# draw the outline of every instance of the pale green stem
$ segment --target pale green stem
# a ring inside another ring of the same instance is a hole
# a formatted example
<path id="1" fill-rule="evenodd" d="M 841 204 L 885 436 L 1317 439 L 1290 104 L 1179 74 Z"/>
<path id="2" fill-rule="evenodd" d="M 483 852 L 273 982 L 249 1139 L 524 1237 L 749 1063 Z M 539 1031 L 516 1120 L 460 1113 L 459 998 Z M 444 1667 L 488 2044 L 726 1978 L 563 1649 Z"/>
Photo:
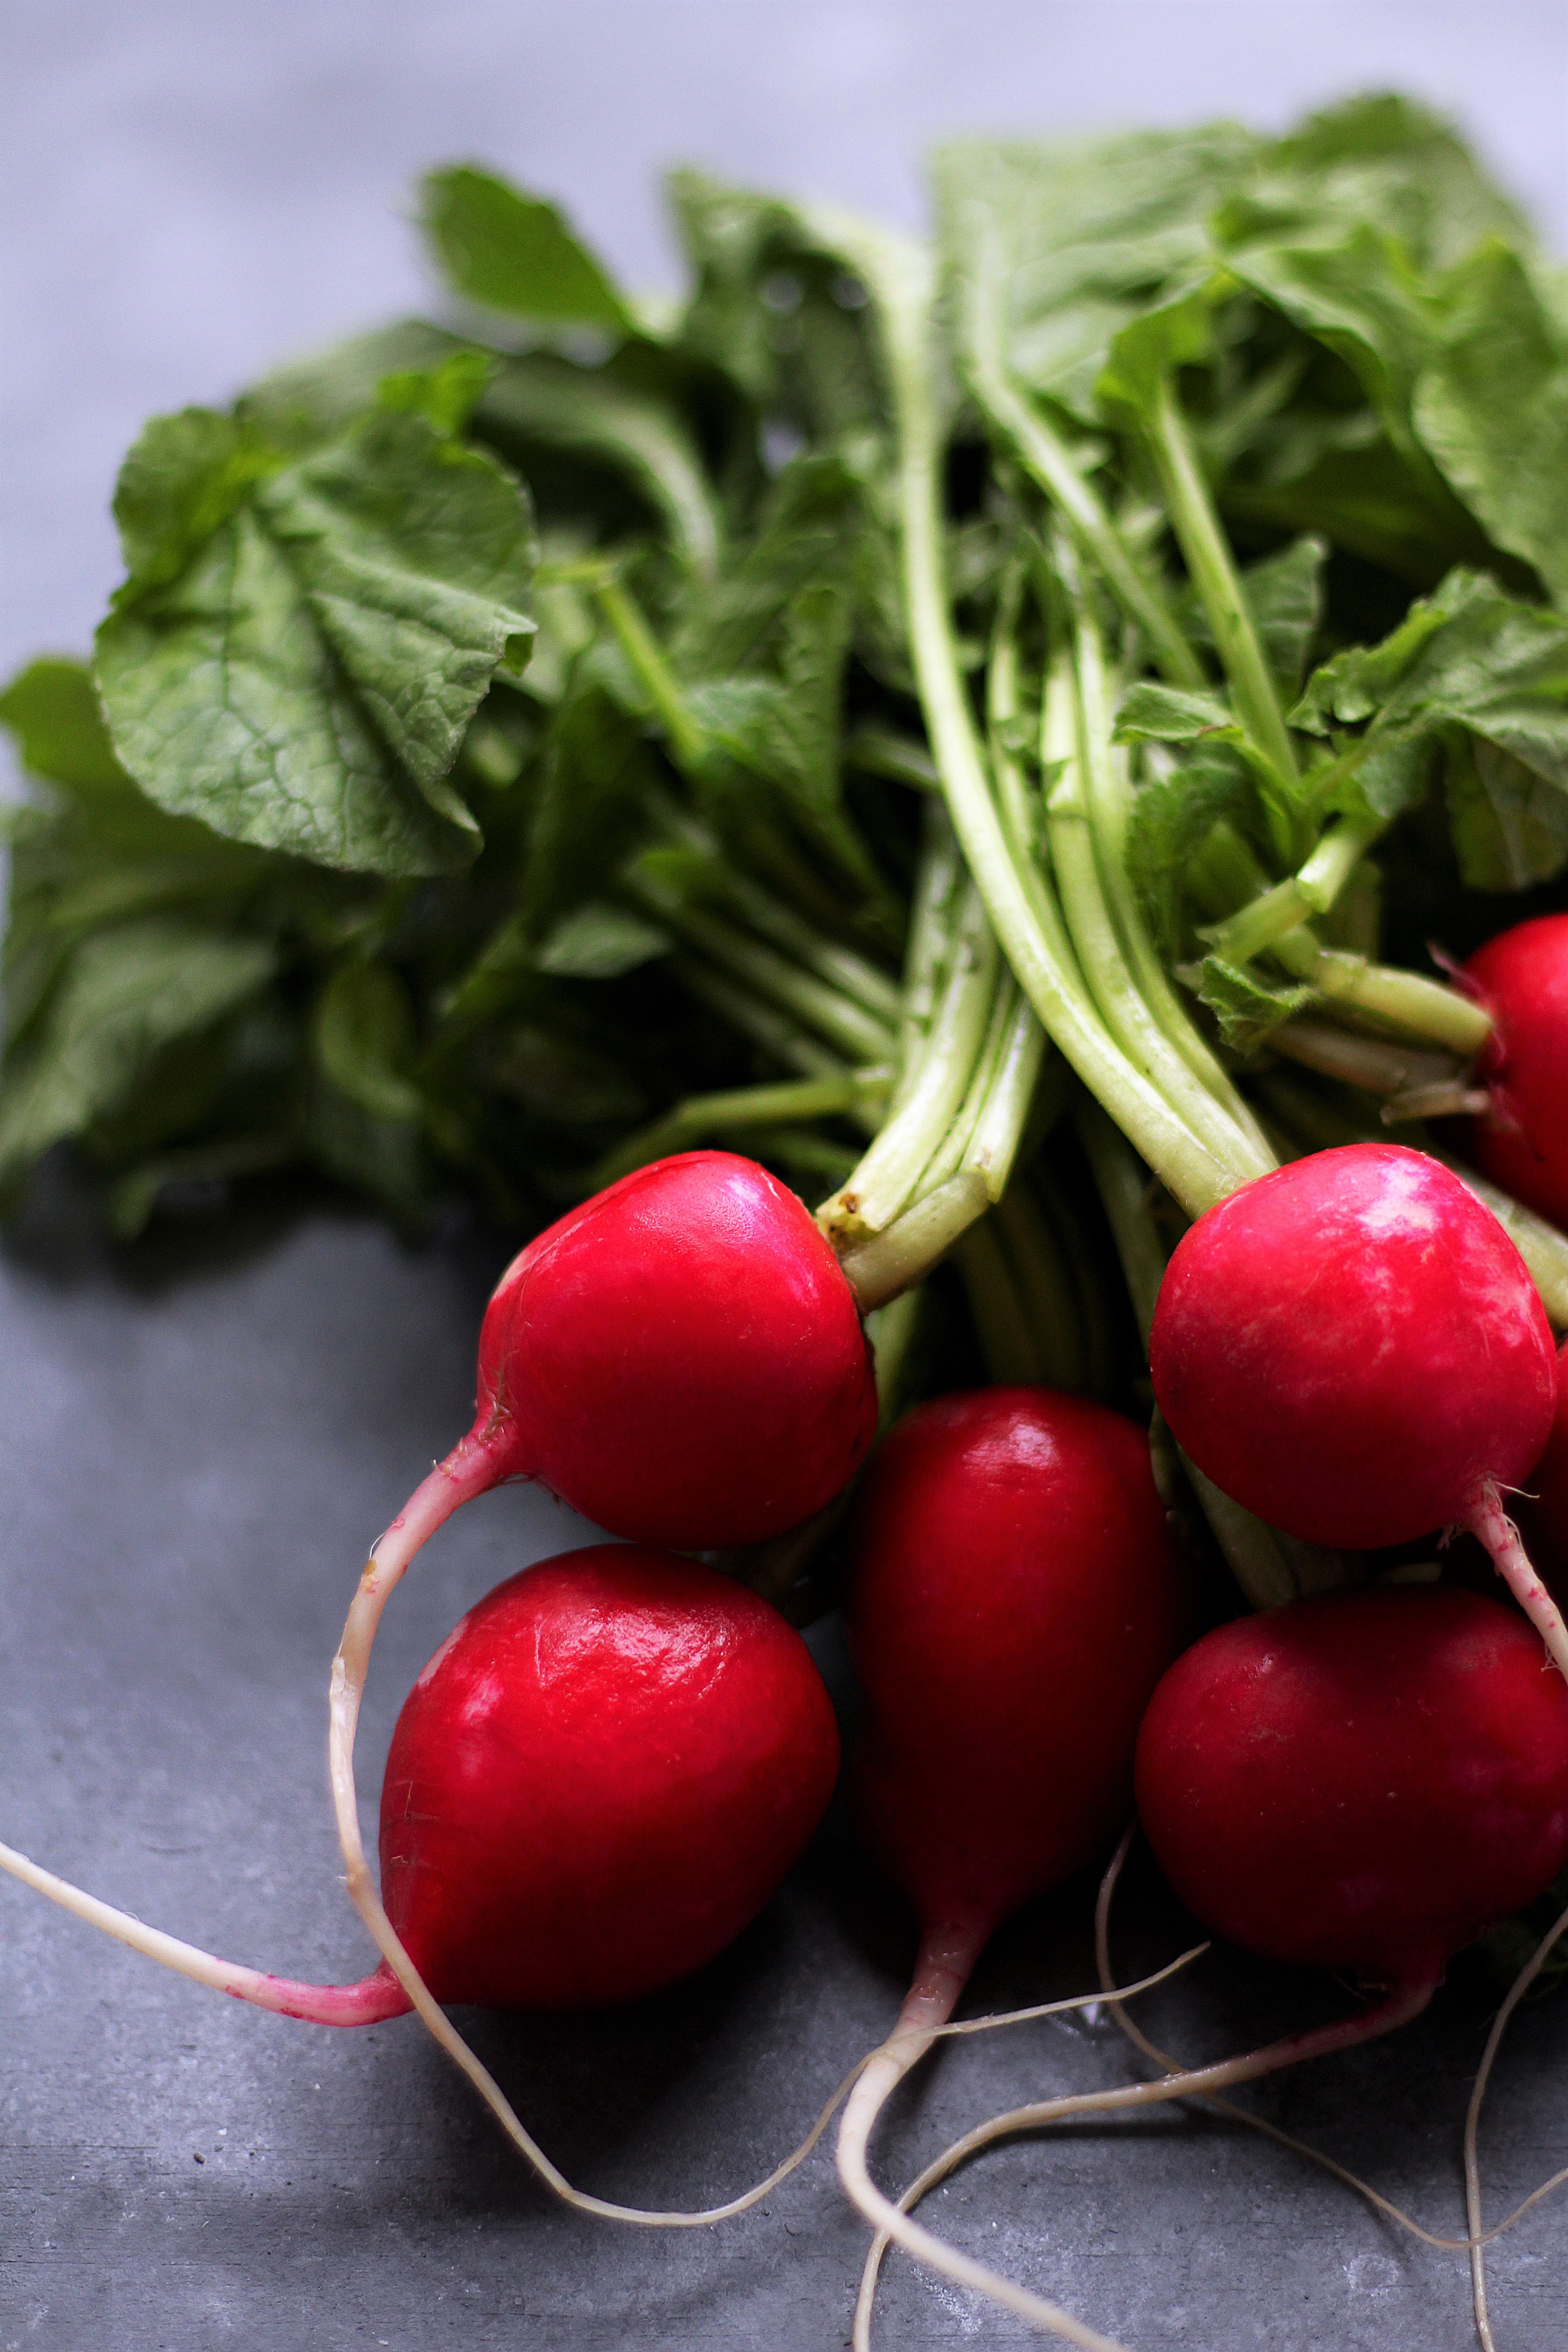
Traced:
<path id="1" fill-rule="evenodd" d="M 891 1079 L 890 1070 L 885 1068 L 826 1077 L 725 1090 L 689 1097 L 624 1140 L 598 1162 L 585 1181 L 586 1191 L 598 1192 L 637 1167 L 686 1150 L 713 1135 L 763 1129 L 828 1116 L 875 1118 L 885 1104 Z"/>
<path id="2" fill-rule="evenodd" d="M 1112 698 L 1099 630 L 1086 604 L 1080 604 L 1075 615 L 1075 668 L 1080 730 L 1081 784 L 1101 888 L 1133 985 L 1157 1028 L 1257 1155 L 1260 1172 L 1273 1164 L 1273 1156 L 1250 1109 L 1192 1022 L 1173 988 L 1150 936 L 1127 869 L 1125 852 L 1128 816 L 1125 753 L 1112 742 Z"/>
<path id="3" fill-rule="evenodd" d="M 974 1171 L 961 1171 L 935 1192 L 924 1196 L 884 1231 L 847 1252 L 840 1264 L 863 1312 L 869 1312 L 921 1281 L 989 1205 L 984 1180 Z"/>
<path id="4" fill-rule="evenodd" d="M 899 491 L 906 604 L 916 675 L 928 731 L 959 839 L 1006 956 L 1043 1024 L 1089 1087 L 1109 1104 L 1173 1192 L 1198 1213 L 1253 1171 L 1219 1158 L 1193 1134 L 1161 1095 L 1112 1045 L 1078 982 L 1053 952 L 1037 907 L 1008 847 L 959 669 L 944 583 L 941 483 L 942 443 L 930 378 L 931 262 L 923 250 L 907 240 L 822 208 L 809 207 L 806 214 L 826 247 L 848 258 L 876 302 L 888 377 L 900 435 Z"/>
<path id="5" fill-rule="evenodd" d="M 1099 569 L 1125 613 L 1143 633 L 1157 667 L 1177 686 L 1200 687 L 1205 681 L 1202 667 L 1181 630 L 1158 583 L 1141 566 L 1068 448 L 1019 389 L 1007 368 L 1002 293 L 1007 278 L 988 239 L 966 284 L 962 320 L 967 343 L 965 370 L 972 392 L 987 421 L 1053 504 L 1089 561 Z"/>
<path id="6" fill-rule="evenodd" d="M 648 698 L 669 741 L 677 764 L 683 769 L 698 765 L 709 748 L 706 734 L 689 712 L 642 614 L 618 581 L 611 579 L 599 584 L 594 593 L 601 611 Z"/>
<path id="7" fill-rule="evenodd" d="M 898 1416 L 901 1379 L 919 1321 L 922 1292 L 912 1286 L 874 1311 L 867 1318 L 867 1335 L 873 1350 L 879 1405 L 879 1429 L 883 1434 Z"/>
<path id="8" fill-rule="evenodd" d="M 1039 1385 L 1046 1378 L 1044 1358 L 1031 1318 L 1021 1297 L 992 1218 L 985 1216 L 970 1227 L 957 1242 L 953 1255 L 963 1283 L 991 1385 Z"/>
<path id="9" fill-rule="evenodd" d="M 915 1082 L 938 1004 L 966 877 L 962 857 L 943 805 L 937 800 L 923 812 L 922 842 L 907 943 L 900 1016 L 899 1076 L 892 1105 L 897 1109 Z"/>
<path id="10" fill-rule="evenodd" d="M 845 763 L 867 773 L 881 776 L 923 793 L 940 794 L 942 782 L 925 743 L 873 722 L 865 722 L 855 728 L 845 743 Z"/>
<path id="11" fill-rule="evenodd" d="M 1364 818 L 1343 817 L 1325 833 L 1298 873 L 1269 887 L 1258 887 L 1258 895 L 1208 933 L 1215 950 L 1235 963 L 1245 963 L 1313 916 L 1329 912 L 1364 855 L 1387 828 L 1388 819 L 1368 816 Z M 1266 879 L 1258 870 L 1258 886 Z"/>
<path id="12" fill-rule="evenodd" d="M 681 986 L 717 1014 L 725 1023 L 783 1065 L 805 1076 L 843 1076 L 848 1074 L 846 1062 L 814 1037 L 806 1035 L 785 1013 L 742 985 L 731 973 L 716 970 L 692 956 L 676 956 L 672 969 Z"/>
<path id="13" fill-rule="evenodd" d="M 1281 704 L 1260 646 L 1242 587 L 1170 382 L 1163 383 L 1150 422 L 1150 438 L 1178 542 L 1206 614 L 1241 723 L 1275 769 L 1288 794 L 1293 797 L 1299 782 L 1297 760 Z"/>
<path id="14" fill-rule="evenodd" d="M 1108 1029 L 1129 1061 L 1141 1068 L 1190 1129 L 1239 1171 L 1238 1182 L 1268 1172 L 1275 1162 L 1259 1138 L 1255 1142 L 1200 1081 L 1155 1023 L 1129 971 L 1103 892 L 1084 787 L 1085 757 L 1071 653 L 1064 646 L 1051 663 L 1042 708 L 1042 771 L 1051 779 L 1045 807 L 1050 857 L 1077 956 Z"/>
<path id="15" fill-rule="evenodd" d="M 841 1249 L 887 1227 L 909 1202 L 925 1167 L 942 1143 L 966 1095 L 985 1038 L 999 980 L 999 955 L 980 894 L 969 886 L 955 936 L 948 977 L 915 1080 L 845 1187 L 817 1211 L 818 1223 Z"/>
<path id="16" fill-rule="evenodd" d="M 690 907 L 677 893 L 646 874 L 633 870 L 623 876 L 621 888 L 685 942 L 788 1013 L 855 1064 L 891 1060 L 894 1040 L 889 1025 L 832 985 L 765 944 L 752 939 L 720 917 Z"/>

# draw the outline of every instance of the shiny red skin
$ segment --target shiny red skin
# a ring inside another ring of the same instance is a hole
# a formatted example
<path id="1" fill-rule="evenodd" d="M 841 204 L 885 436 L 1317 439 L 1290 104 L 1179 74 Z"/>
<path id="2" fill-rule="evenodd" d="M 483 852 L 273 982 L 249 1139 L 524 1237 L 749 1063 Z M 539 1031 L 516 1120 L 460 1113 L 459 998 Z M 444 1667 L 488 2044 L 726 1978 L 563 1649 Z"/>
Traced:
<path id="1" fill-rule="evenodd" d="M 1108 1846 L 1129 1812 L 1133 1743 L 1146 1700 L 1187 1631 L 1192 1593 L 1152 1476 L 1146 1433 L 1122 1417 L 1083 1399 L 1038 1388 L 995 1388 L 939 1399 L 907 1414 L 875 1454 L 857 1498 L 847 1612 L 852 1657 L 868 1700 L 868 1724 L 851 1763 L 854 1807 L 868 1848 L 911 1897 L 923 1927 L 991 1927 L 1028 1898 L 1062 1882 Z"/>
<path id="2" fill-rule="evenodd" d="M 1488 1478 L 1508 1486 L 1524 1481 L 1543 1447 L 1555 1406 L 1558 1377 L 1549 1323 L 1523 1261 L 1496 1220 L 1440 1163 L 1403 1147 L 1368 1143 L 1319 1152 L 1251 1182 L 1206 1213 L 1182 1239 L 1161 1286 L 1149 1355 L 1156 1399 L 1180 1446 L 1226 1495 L 1291 1536 L 1329 1545 L 1367 1549 L 1404 1541 L 1463 1519 Z"/>
<path id="3" fill-rule="evenodd" d="M 1496 1027 L 1481 1065 L 1493 1103 L 1489 1114 L 1470 1123 L 1470 1147 L 1477 1164 L 1491 1180 L 1544 1216 L 1568 1227 L 1568 917 L 1567 913 L 1532 918 L 1495 938 L 1472 956 L 1462 969 L 1474 992 L 1493 1015 Z"/>
<path id="4" fill-rule="evenodd" d="M 852 1476 L 875 1436 L 877 1401 L 872 1363 L 854 1297 L 834 1254 L 800 1201 L 760 1165 L 728 1153 L 703 1150 L 657 1162 L 619 1181 L 541 1234 L 514 1261 L 492 1297 L 480 1334 L 478 1438 L 494 1452 L 497 1477 L 533 1477 L 604 1529 L 644 1542 L 700 1550 L 748 1543 L 795 1528 L 827 1503 Z"/>
<path id="5" fill-rule="evenodd" d="M 390 1917 L 439 2000 L 501 2007 L 567 2009 L 624 2001 L 653 1991 L 708 1962 L 747 1924 L 774 1890 L 816 1826 L 835 1785 L 840 1748 L 831 1702 L 804 1642 L 765 1601 L 713 1570 L 638 1547 L 601 1545 L 553 1559 L 503 1582 L 464 1618 L 423 1671 L 397 1720 L 383 1787 L 380 1846 L 383 1897 Z"/>
<path id="6" fill-rule="evenodd" d="M 1205 1635 L 1168 1671 L 1152 1697 L 1137 1743 L 1137 1810 L 1163 1870 L 1185 1904 L 1216 1935 L 1271 1959 L 1359 1972 L 1380 1983 L 1406 1987 L 1434 1979 L 1448 1958 L 1485 1927 L 1534 1900 L 1568 1860 L 1568 1683 L 1543 1664 L 1539 1637 L 1523 1619 L 1497 1601 L 1452 1588 L 1433 1586 L 1333 1594 L 1237 1621 Z"/>

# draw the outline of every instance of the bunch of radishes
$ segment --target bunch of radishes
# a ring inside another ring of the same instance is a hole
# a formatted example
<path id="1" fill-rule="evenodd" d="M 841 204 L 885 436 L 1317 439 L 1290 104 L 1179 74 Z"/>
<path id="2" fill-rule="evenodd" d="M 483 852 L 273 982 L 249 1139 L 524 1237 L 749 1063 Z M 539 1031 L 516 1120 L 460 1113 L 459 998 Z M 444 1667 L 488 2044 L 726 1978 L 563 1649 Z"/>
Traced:
<path id="1" fill-rule="evenodd" d="M 1219 1627 L 1192 1645 L 1196 1589 L 1157 1495 L 1143 1433 L 1103 1406 L 1047 1388 L 997 1388 L 942 1398 L 904 1416 L 871 1457 L 853 1502 L 847 1615 L 868 1721 L 852 1767 L 854 1811 L 870 1850 L 911 1897 L 921 1928 L 915 1978 L 893 2037 L 859 2072 L 839 2141 L 845 2185 L 886 2232 L 1076 2343 L 1103 2344 L 1091 2329 L 942 2245 L 871 2186 L 866 2144 L 880 2101 L 947 2021 L 981 1948 L 1001 1919 L 1109 1850 L 1132 1802 L 1174 1888 L 1206 1927 L 1267 1957 L 1352 1972 L 1384 1999 L 1341 2028 L 1144 2087 L 1020 2111 L 1026 2120 L 1224 2085 L 1401 2022 L 1427 2001 L 1451 1954 L 1542 1893 L 1568 1859 L 1568 1705 L 1562 1620 L 1504 1517 L 1501 1498 L 1544 1461 L 1541 1531 L 1554 1559 L 1564 1546 L 1564 1419 L 1549 1320 L 1523 1263 L 1494 1216 L 1441 1164 L 1403 1148 L 1373 1144 L 1320 1151 L 1239 1190 L 1198 1222 L 1177 1249 L 1154 1311 L 1150 1361 L 1161 1412 L 1201 1475 L 1289 1537 L 1363 1550 L 1465 1526 L 1482 1535 L 1540 1633 L 1498 1601 L 1433 1586 L 1341 1592 Z M 754 1162 L 699 1151 L 628 1175 L 531 1244 L 502 1278 L 483 1324 L 475 1427 L 423 1484 L 371 1555 L 332 1673 L 332 1771 L 351 1889 L 384 1957 L 360 1985 L 321 1988 L 264 1976 L 178 1946 L 5 1853 L 5 1866 L 129 1942 L 258 2005 L 325 2024 L 367 2023 L 416 2006 L 561 2193 L 624 2220 L 703 2221 L 723 2214 L 635 2216 L 573 2191 L 532 2142 L 438 2004 L 582 2006 L 647 1993 L 710 1959 L 766 1900 L 820 1820 L 838 1771 L 834 1716 L 804 1643 L 763 1599 L 687 1554 L 757 1542 L 808 1522 L 861 1471 L 878 1424 L 874 1364 L 851 1284 L 804 1206 Z M 353 1726 L 377 1615 L 418 1549 L 458 1505 L 511 1477 L 535 1478 L 620 1538 L 513 1576 L 465 1617 L 421 1675 L 399 1717 L 382 1791 L 380 1897 L 359 1847 L 352 1766 Z M 1538 1199 L 1568 1181 L 1560 1135 L 1568 1025 L 1500 1021 L 1495 1060 L 1508 1125 L 1479 1146 L 1529 1155 Z M 1542 957 L 1568 969 L 1568 919 L 1521 926 L 1477 960 L 1479 981 Z"/>

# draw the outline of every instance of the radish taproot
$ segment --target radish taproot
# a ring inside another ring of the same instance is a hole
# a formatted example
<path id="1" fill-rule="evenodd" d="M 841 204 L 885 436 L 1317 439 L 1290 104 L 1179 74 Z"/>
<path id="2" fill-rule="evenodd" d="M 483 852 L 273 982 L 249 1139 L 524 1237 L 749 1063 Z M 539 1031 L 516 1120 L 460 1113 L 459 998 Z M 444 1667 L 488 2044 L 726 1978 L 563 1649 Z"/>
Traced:
<path id="1" fill-rule="evenodd" d="M 1480 1070 L 1490 1098 L 1490 1109 L 1470 1122 L 1470 1150 L 1483 1173 L 1535 1211 L 1561 1225 L 1568 1225 L 1568 912 L 1535 917 L 1501 933 L 1471 956 L 1462 969 L 1461 980 L 1493 1016 L 1493 1033 L 1482 1053 Z"/>
<path id="2" fill-rule="evenodd" d="M 1548 1318 L 1523 1261 L 1494 1216 L 1440 1163 L 1404 1147 L 1369 1142 L 1317 1152 L 1244 1186 L 1203 1215 L 1178 1244 L 1160 1289 L 1149 1346 L 1155 1398 L 1179 1445 L 1223 1493 L 1291 1537 L 1335 1547 L 1367 1549 L 1461 1526 L 1478 1537 L 1566 1675 L 1568 1632 L 1502 1507 L 1501 1492 L 1527 1479 L 1546 1443 L 1558 1397 L 1557 1364 Z"/>
<path id="3" fill-rule="evenodd" d="M 1546 1444 L 1529 1479 L 1531 1494 L 1525 1515 L 1532 1552 L 1560 1603 L 1568 1593 L 1568 1346 L 1566 1342 L 1558 1356 L 1559 1389 L 1557 1408 Z"/>
<path id="4" fill-rule="evenodd" d="M 866 2151 L 879 2107 L 944 2024 L 989 1934 L 1024 1902 L 1061 1884 L 1111 1842 L 1131 1801 L 1133 1748 L 1144 1705 L 1186 1632 L 1192 1595 L 1152 1475 L 1146 1433 L 1099 1404 L 1044 1389 L 998 1389 L 941 1399 L 905 1416 L 874 1455 L 855 1503 L 847 1612 L 852 1657 L 868 1698 L 868 1726 L 851 1764 L 851 1800 L 865 1843 L 913 1901 L 921 1933 L 913 1979 L 894 2032 L 866 2067 L 846 2109 L 837 2147 L 841 2178 L 859 2210 L 922 2259 L 973 2284 L 977 2283 L 938 2241 L 900 2217 L 869 2179 Z"/>
<path id="5" fill-rule="evenodd" d="M 352 1898 L 389 1965 L 417 1985 L 376 1893 L 361 1839 L 353 1764 L 355 1729 L 376 1629 L 388 1598 L 423 1544 L 460 1505 L 510 1479 L 535 1479 L 611 1532 L 642 1541 L 704 1550 L 759 1540 L 798 1525 L 833 1498 L 854 1474 L 875 1436 L 878 1406 L 871 1357 L 853 1291 L 803 1203 L 757 1162 L 706 1150 L 652 1163 L 611 1184 L 531 1242 L 501 1276 L 480 1328 L 477 1414 L 471 1431 L 426 1478 L 374 1548 L 349 1611 L 330 1680 L 329 1761 L 335 1818 Z M 428 2025 L 478 2084 L 477 2065 L 422 1988 L 415 2000 Z"/>
<path id="6" fill-rule="evenodd" d="M 550 2008 L 605 2004 L 647 1994 L 710 1960 L 763 1906 L 816 1829 L 837 1778 L 838 1738 L 829 1697 L 803 1640 L 764 1601 L 706 1566 L 637 1546 L 604 1545 L 557 1557 L 506 1580 L 467 1614 L 420 1674 L 395 1730 L 381 1801 L 382 1883 L 399 1960 L 349 1986 L 313 1986 L 225 1961 L 158 1933 L 0 1847 L 3 1866 L 121 1941 L 215 1988 L 277 2013 L 333 2026 L 369 2024 L 437 2001 Z M 436 2008 L 438 2034 L 552 2188 L 616 2219 L 712 2219 L 723 2215 L 645 2217 L 573 2191 L 524 2131 L 502 2095 Z"/>
<path id="7" fill-rule="evenodd" d="M 1409 1587 L 1325 1595 L 1221 1626 L 1185 1652 L 1159 1681 L 1138 1735 L 1135 1773 L 1139 1816 L 1166 1876 L 1203 1926 L 1268 1958 L 1358 1972 L 1384 1996 L 1357 2014 L 1214 2064 L 1184 2069 L 1134 2032 L 1139 2047 L 1167 2073 L 1157 2080 L 1031 2103 L 974 2126 L 925 2168 L 900 2201 L 902 2221 L 932 2187 L 996 2140 L 1062 2122 L 1215 2094 L 1310 2059 L 1345 2052 L 1409 2022 L 1428 2004 L 1447 1960 L 1495 1921 L 1536 1898 L 1568 1858 L 1568 1686 L 1544 1671 L 1532 1632 L 1499 1601 L 1447 1587 Z M 974 2281 L 1048 2331 L 1097 2352 L 1121 2352 L 1108 2338 L 1007 2282 Z M 889 2230 L 868 2258 L 855 2337 L 857 2352 L 868 2352 L 870 2303 Z M 1110 1890 L 1125 1844 L 1103 1886 L 1097 1927 L 1100 1975 L 1114 2009 L 1106 1934 Z"/>

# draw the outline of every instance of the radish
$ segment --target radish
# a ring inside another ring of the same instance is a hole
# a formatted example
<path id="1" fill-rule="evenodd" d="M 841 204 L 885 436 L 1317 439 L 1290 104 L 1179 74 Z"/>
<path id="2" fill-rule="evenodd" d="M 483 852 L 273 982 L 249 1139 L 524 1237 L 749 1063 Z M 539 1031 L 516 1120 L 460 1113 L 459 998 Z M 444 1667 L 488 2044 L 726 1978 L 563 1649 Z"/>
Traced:
<path id="1" fill-rule="evenodd" d="M 1467 1527 L 1479 1538 L 1567 1675 L 1568 1633 L 1503 1511 L 1500 1491 L 1526 1478 L 1544 1447 L 1557 1402 L 1557 1365 L 1545 1312 L 1522 1260 L 1497 1221 L 1439 1162 L 1400 1146 L 1366 1143 L 1317 1152 L 1243 1187 L 1205 1213 L 1180 1241 L 1160 1289 L 1149 1347 L 1155 1396 L 1178 1444 L 1207 1478 L 1257 1516 L 1300 1539 L 1354 1549 L 1394 1544 L 1447 1527 Z"/>
<path id="2" fill-rule="evenodd" d="M 432 2001 L 559 2009 L 625 2000 L 653 1991 L 710 1961 L 763 1906 L 816 1827 L 836 1782 L 839 1744 L 831 1703 L 804 1642 L 763 1601 L 711 1569 L 640 1547 L 605 1545 L 561 1556 L 506 1580 L 467 1614 L 422 1672 L 397 1720 L 381 1798 L 381 1853 L 386 1915 L 417 1977 L 409 1990 L 385 1963 L 356 1985 L 320 1986 L 275 1977 L 199 1952 L 85 1895 L 3 1847 L 3 1867 L 121 1940 L 207 1984 L 275 2012 L 327 2025 L 370 2024 Z M 560 2193 L 616 2218 L 647 2218 L 571 2191 L 485 2074 L 480 2085 L 524 2150 Z M 477 2081 L 479 2063 L 459 2042 L 453 2053 Z M 437 2010 L 446 2047 L 458 2040 Z"/>
<path id="3" fill-rule="evenodd" d="M 946 1397 L 907 1414 L 874 1456 L 857 1499 L 847 1612 L 852 1656 L 868 1696 L 868 1726 L 852 1763 L 852 1801 L 866 1843 L 913 1900 L 921 1931 L 913 1979 L 894 2034 L 868 2063 L 847 2105 L 837 2147 L 841 2179 L 859 2210 L 929 2262 L 975 2284 L 958 2257 L 897 2213 L 869 2179 L 868 2139 L 883 2102 L 944 2024 L 984 1941 L 1005 1916 L 1083 1867 L 1111 1840 L 1130 1803 L 1136 1729 L 1151 1692 L 1182 1642 L 1191 1600 L 1152 1475 L 1146 1433 L 1103 1406 L 1047 1390 L 1018 1388 Z"/>
<path id="4" fill-rule="evenodd" d="M 1333 1594 L 1235 1622 L 1206 1635 L 1171 1667 L 1152 1700 L 1137 1743 L 1137 1810 L 1162 1868 L 1185 1904 L 1215 1933 L 1272 1959 L 1348 1971 L 1401 1989 L 1435 1983 L 1447 1958 L 1488 1926 L 1531 1903 L 1568 1859 L 1568 1685 L 1542 1670 L 1539 1647 L 1529 1629 L 1498 1601 L 1454 1588 L 1430 1586 Z"/>
<path id="5" fill-rule="evenodd" d="M 1164 1675 L 1152 1696 L 1136 1743 L 1136 1787 L 1140 1817 L 1166 1875 L 1193 1913 L 1216 1934 L 1289 1963 L 1356 1970 L 1383 1988 L 1385 1997 L 1354 2016 L 1232 2059 L 1190 2070 L 1167 2058 L 1121 2019 L 1163 2079 L 1029 2104 L 973 2128 L 922 2170 L 873 2247 L 863 2281 L 854 2345 L 867 2352 L 872 2293 L 887 2238 L 935 2184 L 994 2140 L 1087 2115 L 1209 2095 L 1306 2060 L 1343 2051 L 1394 2030 L 1428 2004 L 1444 1964 L 1489 1924 L 1535 1899 L 1568 1858 L 1568 1687 L 1542 1670 L 1533 1634 L 1500 1602 L 1447 1587 L 1329 1594 L 1222 1626 L 1192 1647 Z M 1120 2347 L 1053 2305 L 973 2263 L 964 2268 L 969 2281 L 1050 2332 L 1096 2352 Z M 1110 1891 L 1125 1842 L 1102 1887 L 1096 1927 L 1100 1973 L 1114 2011 L 1106 1930 Z"/>
<path id="6" fill-rule="evenodd" d="M 871 1357 L 853 1291 L 803 1203 L 758 1164 L 722 1151 L 696 1151 L 637 1169 L 558 1221 L 515 1258 L 492 1296 L 480 1331 L 477 1415 L 471 1431 L 422 1483 L 374 1549 L 351 1605 L 331 1679 L 329 1755 L 334 1810 L 352 1900 L 432 2031 L 500 2112 L 474 2060 L 423 1987 L 378 1898 L 361 1843 L 353 1755 L 358 1715 L 379 1614 L 421 1545 L 462 1503 L 508 1479 L 535 1479 L 610 1531 L 647 1542 L 710 1549 L 758 1540 L 796 1526 L 827 1503 L 852 1476 L 874 1437 L 878 1406 Z"/>
<path id="7" fill-rule="evenodd" d="M 1462 976 L 1493 1017 L 1494 1028 L 1481 1058 L 1491 1105 L 1489 1111 L 1470 1123 L 1470 1149 L 1482 1171 L 1521 1201 L 1560 1225 L 1568 1225 L 1568 912 L 1528 919 L 1495 938 L 1467 961 Z"/>

